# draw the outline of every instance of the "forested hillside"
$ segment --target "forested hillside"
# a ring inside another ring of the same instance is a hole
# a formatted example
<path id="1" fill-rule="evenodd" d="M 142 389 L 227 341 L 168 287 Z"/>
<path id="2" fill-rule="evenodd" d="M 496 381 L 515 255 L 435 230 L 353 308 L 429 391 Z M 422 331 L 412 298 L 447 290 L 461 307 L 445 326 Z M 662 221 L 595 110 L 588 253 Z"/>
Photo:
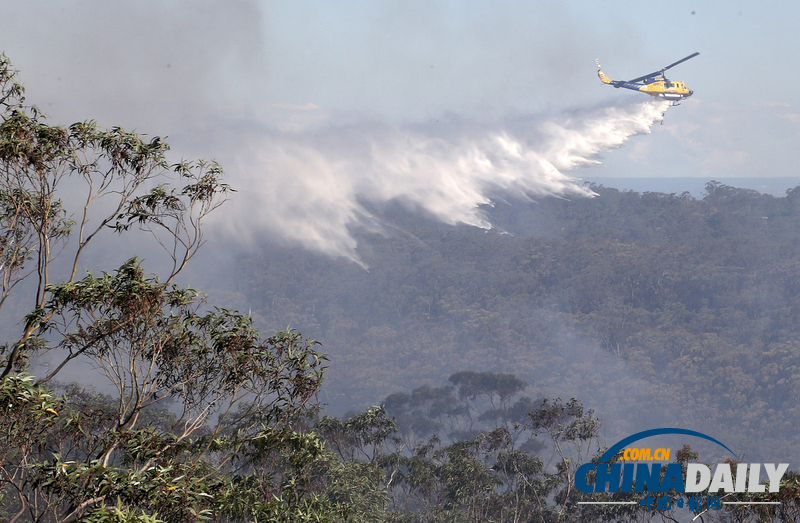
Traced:
<path id="1" fill-rule="evenodd" d="M 349 261 L 334 261 L 304 252 L 270 248 L 238 259 L 238 299 L 252 307 L 257 324 L 273 327 L 291 325 L 321 341 L 331 361 L 322 398 L 336 412 L 375 404 L 389 394 L 440 383 L 450 374 L 464 370 L 512 372 L 529 383 L 530 395 L 579 397 L 599 412 L 609 439 L 653 426 L 681 426 L 720 435 L 751 458 L 799 461 L 794 429 L 800 422 L 800 337 L 800 187 L 780 198 L 710 182 L 704 199 L 672 194 L 623 192 L 596 186 L 597 198 L 572 200 L 548 198 L 535 202 L 501 203 L 487 211 L 495 230 L 442 225 L 398 206 L 374 210 L 386 226 L 382 233 L 359 232 L 360 252 L 368 271 Z"/>

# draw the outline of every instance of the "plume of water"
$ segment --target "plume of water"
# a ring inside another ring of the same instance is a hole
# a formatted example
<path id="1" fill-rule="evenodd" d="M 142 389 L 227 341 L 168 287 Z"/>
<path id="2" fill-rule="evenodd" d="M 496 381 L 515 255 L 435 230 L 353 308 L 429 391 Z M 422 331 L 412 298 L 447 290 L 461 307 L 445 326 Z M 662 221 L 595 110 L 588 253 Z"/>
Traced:
<path id="1" fill-rule="evenodd" d="M 595 194 L 570 175 L 579 167 L 600 163 L 599 155 L 621 146 L 634 135 L 649 133 L 652 125 L 662 119 L 669 103 L 650 99 L 622 106 L 609 106 L 514 119 L 495 124 L 456 121 L 400 126 L 372 123 L 318 129 L 312 132 L 290 134 L 271 131 L 253 134 L 238 156 L 239 164 L 235 166 L 239 187 L 247 187 L 236 194 L 230 226 L 235 228 L 237 236 L 271 234 L 324 253 L 358 259 L 356 242 L 348 228 L 370 216 L 361 202 L 379 203 L 396 200 L 428 213 L 447 224 L 463 223 L 485 228 L 492 227 L 480 207 L 491 203 L 490 194 L 505 194 L 526 198 L 552 195 L 590 197 Z"/>

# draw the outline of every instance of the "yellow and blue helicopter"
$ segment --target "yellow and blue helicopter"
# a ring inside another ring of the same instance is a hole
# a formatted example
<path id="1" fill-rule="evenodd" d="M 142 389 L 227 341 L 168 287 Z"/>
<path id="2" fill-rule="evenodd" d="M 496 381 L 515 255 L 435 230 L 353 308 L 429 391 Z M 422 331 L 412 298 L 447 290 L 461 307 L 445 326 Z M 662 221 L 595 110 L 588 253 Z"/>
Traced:
<path id="1" fill-rule="evenodd" d="M 598 76 L 603 83 L 611 85 L 617 88 L 624 88 L 641 92 L 673 102 L 673 105 L 678 105 L 678 102 L 690 97 L 693 93 L 683 82 L 677 82 L 669 80 L 664 75 L 665 71 L 694 57 L 700 54 L 696 52 L 671 64 L 658 71 L 627 81 L 618 81 L 612 80 L 602 72 L 598 58 L 596 61 L 598 68 Z"/>

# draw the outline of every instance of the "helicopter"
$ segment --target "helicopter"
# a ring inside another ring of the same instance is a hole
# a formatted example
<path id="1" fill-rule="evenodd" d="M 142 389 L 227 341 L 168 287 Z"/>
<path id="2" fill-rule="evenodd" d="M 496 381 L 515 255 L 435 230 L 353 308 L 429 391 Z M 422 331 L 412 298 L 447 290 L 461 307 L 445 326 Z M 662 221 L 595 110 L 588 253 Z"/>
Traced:
<path id="1" fill-rule="evenodd" d="M 672 81 L 668 79 L 664 76 L 665 71 L 694 57 L 700 54 L 696 52 L 667 66 L 658 71 L 627 81 L 618 81 L 612 80 L 602 72 L 599 59 L 596 59 L 598 70 L 598 76 L 603 83 L 611 85 L 617 88 L 624 88 L 641 92 L 670 101 L 675 105 L 693 95 L 693 91 L 688 88 L 685 83 Z"/>

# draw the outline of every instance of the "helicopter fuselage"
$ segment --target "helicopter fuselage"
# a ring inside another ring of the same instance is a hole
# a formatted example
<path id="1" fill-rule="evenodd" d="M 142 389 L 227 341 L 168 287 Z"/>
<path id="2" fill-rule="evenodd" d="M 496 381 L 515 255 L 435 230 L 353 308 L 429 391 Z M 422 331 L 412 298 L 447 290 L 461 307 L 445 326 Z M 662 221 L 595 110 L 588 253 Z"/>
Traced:
<path id="1" fill-rule="evenodd" d="M 619 88 L 624 88 L 641 92 L 668 100 L 675 101 L 681 100 L 689 97 L 694 93 L 683 82 L 679 82 L 664 80 L 655 80 L 648 83 L 634 83 L 622 81 L 613 81 L 609 84 Z"/>

